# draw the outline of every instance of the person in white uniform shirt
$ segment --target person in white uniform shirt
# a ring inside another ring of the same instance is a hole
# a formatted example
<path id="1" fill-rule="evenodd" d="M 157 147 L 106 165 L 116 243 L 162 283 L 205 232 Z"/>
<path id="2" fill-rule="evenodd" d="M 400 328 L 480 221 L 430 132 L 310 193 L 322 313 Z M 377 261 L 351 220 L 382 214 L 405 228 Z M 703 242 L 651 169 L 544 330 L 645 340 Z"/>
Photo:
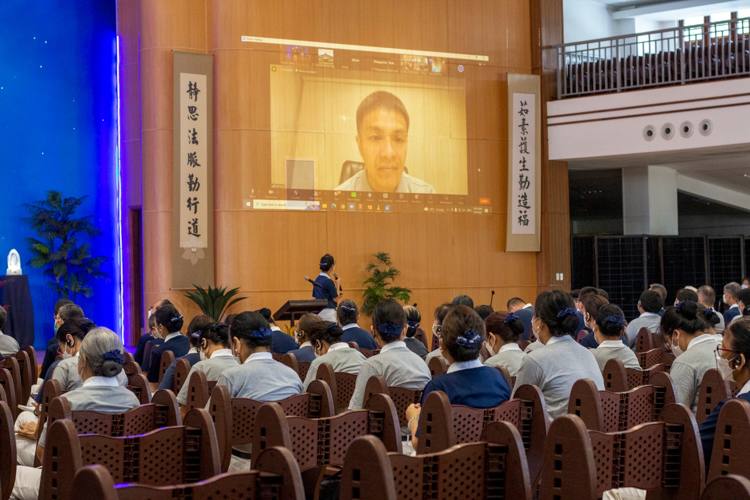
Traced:
<path id="1" fill-rule="evenodd" d="M 516 377 L 525 354 L 519 347 L 518 342 L 525 329 L 520 317 L 514 313 L 492 312 L 485 320 L 485 324 L 487 335 L 486 345 L 491 354 L 484 364 L 491 367 L 504 366 L 512 377 Z"/>
<path id="2" fill-rule="evenodd" d="M 200 361 L 192 366 L 184 384 L 178 394 L 177 399 L 184 417 L 184 406 L 187 402 L 189 387 L 189 382 L 194 372 L 199 371 L 204 373 L 207 381 L 217 381 L 226 370 L 239 366 L 232 353 L 229 338 L 229 327 L 225 324 L 210 324 L 199 330 Z"/>
<path id="3" fill-rule="evenodd" d="M 301 393 L 303 389 L 299 376 L 294 370 L 273 359 L 271 352 L 273 332 L 265 318 L 259 312 L 242 312 L 235 317 L 230 328 L 233 355 L 241 365 L 226 370 L 220 375 L 217 384 L 227 387 L 230 398 L 246 398 L 265 402 L 282 400 Z M 233 449 L 229 472 L 250 470 L 249 444 L 239 449 Z"/>
<path id="4" fill-rule="evenodd" d="M 634 319 L 627 325 L 626 334 L 629 346 L 634 350 L 638 333 L 640 329 L 646 327 L 652 332 L 656 332 L 659 329 L 660 319 L 659 313 L 664 305 L 663 299 L 658 292 L 651 290 L 647 290 L 642 293 L 637 306 L 640 316 Z"/>
<path id="5" fill-rule="evenodd" d="M 711 335 L 705 320 L 699 312 L 698 303 L 691 301 L 685 301 L 667 309 L 661 320 L 661 329 L 667 342 L 676 358 L 671 367 L 670 374 L 674 382 L 677 393 L 677 402 L 685 405 L 696 413 L 702 377 L 708 369 L 717 367 L 714 353 L 719 342 L 715 336 Z"/>
<path id="6" fill-rule="evenodd" d="M 406 324 L 406 316 L 402 307 L 397 301 L 389 299 L 379 303 L 375 308 L 372 315 L 372 322 L 373 334 L 381 349 L 379 354 L 368 359 L 363 363 L 357 379 L 355 389 L 349 405 L 350 410 L 361 409 L 365 403 L 364 398 L 366 383 L 372 375 L 382 375 L 389 387 L 393 386 L 407 389 L 422 390 L 431 379 L 431 375 L 427 366 L 418 356 L 408 349 L 403 341 Z"/>
<path id="7" fill-rule="evenodd" d="M 434 314 L 434 320 L 432 328 L 433 336 L 441 337 L 442 322 L 449 312 L 456 308 L 455 304 L 445 303 L 437 307 Z M 448 360 L 443 356 L 439 347 L 426 355 L 424 362 L 428 366 L 430 361 L 434 357 L 439 356 L 443 358 L 448 364 Z"/>
<path id="8" fill-rule="evenodd" d="M 307 390 L 308 386 L 316 379 L 318 368 L 322 363 L 329 363 L 335 372 L 357 375 L 367 358 L 357 350 L 350 348 L 347 343 L 341 342 L 344 332 L 342 328 L 336 324 L 326 325 L 322 322 L 310 330 L 308 337 L 312 343 L 314 351 L 317 357 L 312 361 L 304 382 L 304 389 Z"/>
<path id="9" fill-rule="evenodd" d="M 591 379 L 599 390 L 605 390 L 602 374 L 594 357 L 589 350 L 578 344 L 572 336 L 576 333 L 579 323 L 573 299 L 568 293 L 556 290 L 542 292 L 537 298 L 535 308 L 535 317 L 532 322 L 533 332 L 545 346 L 526 355 L 523 360 L 517 375 L 514 391 L 526 384 L 537 385 L 543 394 L 550 420 L 567 412 L 569 396 L 573 385 L 578 379 Z"/>
<path id="10" fill-rule="evenodd" d="M 599 367 L 603 371 L 605 364 L 612 358 L 620 359 L 626 368 L 641 370 L 641 367 L 635 354 L 622 340 L 625 328 L 625 320 L 623 312 L 617 305 L 607 304 L 597 310 L 595 319 L 590 326 L 593 330 L 598 347 L 590 351 L 596 359 Z"/>
<path id="11" fill-rule="evenodd" d="M 60 396 L 67 399 L 72 410 L 88 410 L 106 413 L 122 413 L 140 405 L 139 399 L 130 390 L 118 383 L 117 376 L 123 372 L 124 350 L 119 337 L 109 329 L 100 327 L 92 330 L 86 335 L 79 347 L 79 355 L 76 359 L 78 372 L 83 384 L 74 390 Z M 23 466 L 18 466 L 14 486 L 10 498 L 19 500 L 38 499 L 42 469 Z M 46 437 L 46 428 L 40 437 L 37 449 L 37 455 L 42 462 Z"/>
<path id="12" fill-rule="evenodd" d="M 2 307 L 0 307 L 0 355 L 7 357 L 13 356 L 21 349 L 18 343 L 13 337 L 6 335 L 2 332 L 7 320 L 7 311 Z"/>
<path id="13" fill-rule="evenodd" d="M 713 310 L 716 299 L 716 294 L 714 289 L 708 285 L 703 285 L 697 289 L 698 302 L 707 308 Z M 716 334 L 722 334 L 726 326 L 723 315 L 716 313 L 718 323 L 714 324 L 713 327 Z"/>

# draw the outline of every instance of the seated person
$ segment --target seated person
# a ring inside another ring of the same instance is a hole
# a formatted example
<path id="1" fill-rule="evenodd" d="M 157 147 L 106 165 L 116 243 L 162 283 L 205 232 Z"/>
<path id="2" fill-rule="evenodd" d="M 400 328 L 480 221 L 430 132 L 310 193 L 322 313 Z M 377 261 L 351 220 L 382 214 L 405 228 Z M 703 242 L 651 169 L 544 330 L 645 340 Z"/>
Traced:
<path id="1" fill-rule="evenodd" d="M 740 389 L 736 397 L 750 402 L 750 367 L 748 363 L 750 359 L 750 319 L 743 318 L 734 321 L 725 329 L 722 342 L 717 348 L 716 360 L 718 369 L 725 380 L 736 382 Z M 704 460 L 707 469 L 710 464 L 717 422 L 720 412 L 727 400 L 722 400 L 713 410 L 699 428 L 703 448 Z"/>
<path id="2" fill-rule="evenodd" d="M 187 338 L 189 339 L 191 346 L 187 354 L 174 360 L 165 371 L 164 375 L 156 390 L 172 390 L 174 386 L 174 373 L 177 363 L 181 359 L 186 359 L 189 363 L 191 367 L 201 361 L 199 340 L 202 329 L 214 322 L 209 316 L 203 314 L 194 317 L 188 326 L 187 331 Z"/>
<path id="3" fill-rule="evenodd" d="M 163 305 L 173 305 L 167 298 L 156 303 L 149 311 L 148 321 L 149 331 L 140 338 L 134 355 L 134 359 L 141 367 L 143 371 L 147 372 L 148 366 L 144 367 L 144 354 L 146 345 L 149 341 L 153 341 L 159 338 L 155 331 L 155 318 L 152 311 L 154 311 Z M 163 339 L 160 340 L 159 344 L 163 342 Z"/>
<path id="4" fill-rule="evenodd" d="M 585 336 L 581 339 L 580 344 L 585 347 L 593 349 L 599 346 L 594 333 L 594 327 L 599 309 L 610 303 L 609 300 L 597 293 L 586 293 L 580 296 L 580 300 L 577 304 L 579 308 L 578 312 L 583 318 L 583 327 L 581 327 L 579 316 L 579 329 L 575 336 L 579 335 L 581 330 L 587 332 Z"/>
<path id="5" fill-rule="evenodd" d="M 520 336 L 520 340 L 523 341 L 531 340 L 530 336 L 532 332 L 531 322 L 534 315 L 534 308 L 531 303 L 527 303 L 522 299 L 518 297 L 514 297 L 507 302 L 507 307 L 508 313 L 513 313 L 520 318 L 524 326 L 524 333 Z"/>
<path id="6" fill-rule="evenodd" d="M 373 350 L 378 348 L 371 333 L 359 327 L 357 323 L 359 315 L 356 304 L 351 300 L 345 298 L 338 307 L 337 314 L 338 321 L 341 326 L 344 333 L 342 338 L 342 342 L 357 342 L 359 348 Z"/>
<path id="7" fill-rule="evenodd" d="M 474 310 L 466 306 L 458 306 L 449 313 L 444 320 L 440 344 L 444 358 L 451 360 L 447 373 L 434 378 L 426 385 L 419 405 L 413 404 L 405 411 L 412 440 L 412 446 L 416 449 L 419 432 L 418 421 L 421 411 L 421 406 L 430 392 L 443 391 L 448 397 L 451 404 L 462 405 L 478 408 L 494 408 L 510 398 L 510 387 L 500 371 L 482 364 L 480 353 L 484 338 L 485 324 Z"/>
<path id="8" fill-rule="evenodd" d="M 457 306 L 455 306 L 449 303 L 444 303 L 437 307 L 434 313 L 434 321 L 432 327 L 433 336 L 441 337 L 442 323 L 449 312 Z M 424 360 L 427 365 L 433 357 L 440 356 L 448 363 L 448 360 L 443 357 L 441 349 L 439 347 L 428 353 Z"/>
<path id="9" fill-rule="evenodd" d="M 404 308 L 407 320 L 407 331 L 404 340 L 407 347 L 418 356 L 422 357 L 426 356 L 428 352 L 423 342 L 414 337 L 420 325 L 421 315 L 417 308 L 407 304 Z"/>
<path id="10" fill-rule="evenodd" d="M 406 322 L 406 316 L 402 307 L 397 301 L 388 298 L 375 306 L 372 316 L 372 324 L 373 334 L 381 349 L 379 354 L 368 359 L 364 362 L 357 378 L 354 392 L 348 408 L 352 410 L 363 409 L 366 383 L 372 375 L 382 375 L 389 387 L 394 386 L 407 389 L 420 390 L 432 379 L 426 364 L 415 354 L 408 349 L 403 341 Z"/>
<path id="11" fill-rule="evenodd" d="M 123 373 L 124 351 L 120 338 L 108 328 L 95 328 L 88 333 L 79 346 L 79 355 L 76 359 L 79 367 L 82 385 L 60 397 L 67 399 L 72 410 L 88 410 L 106 413 L 122 413 L 140 405 L 139 399 L 128 389 L 120 384 L 117 379 Z M 38 468 L 19 466 L 17 470 L 11 498 L 25 500 L 38 498 L 42 469 Z M 42 462 L 46 438 L 46 429 L 43 429 L 36 452 Z"/>
<path id="12" fill-rule="evenodd" d="M 664 304 L 663 299 L 659 292 L 650 289 L 641 293 L 637 306 L 640 316 L 629 322 L 626 328 L 626 334 L 629 346 L 634 350 L 638 334 L 641 328 L 647 328 L 652 332 L 656 332 L 659 327 L 662 314 L 660 314 Z M 666 296 L 666 290 L 664 292 Z"/>
<path id="13" fill-rule="evenodd" d="M 232 354 L 229 336 L 229 325 L 211 323 L 202 327 L 198 332 L 200 349 L 199 354 L 200 361 L 192 365 L 187 377 L 176 398 L 181 407 L 182 413 L 187 402 L 190 378 L 194 372 L 199 371 L 204 373 L 207 381 L 217 381 L 226 370 L 240 366 Z"/>
<path id="14" fill-rule="evenodd" d="M 616 358 L 621 360 L 625 368 L 642 369 L 634 352 L 622 340 L 625 330 L 625 319 L 622 310 L 616 305 L 608 304 L 598 309 L 596 319 L 593 325 L 594 334 L 598 347 L 590 351 L 596 359 L 600 369 L 603 371 L 604 367 L 609 359 Z"/>
<path id="15" fill-rule="evenodd" d="M 4 308 L 0 306 L 0 360 L 3 357 L 9 357 L 14 356 L 20 349 L 18 342 L 12 337 L 4 334 L 2 330 L 6 323 L 7 319 L 7 312 Z"/>
<path id="16" fill-rule="evenodd" d="M 410 122 L 409 115 L 402 101 L 392 93 L 384 91 L 376 91 L 366 97 L 359 105 L 356 115 L 357 134 L 356 140 L 365 168 L 334 189 L 338 191 L 353 191 L 360 192 L 367 191 L 409 193 L 435 193 L 434 188 L 429 184 L 404 172 L 407 153 L 409 126 Z"/>
<path id="17" fill-rule="evenodd" d="M 521 320 L 515 313 L 493 312 L 485 321 L 487 336 L 486 344 L 491 356 L 485 361 L 485 365 L 491 367 L 504 366 L 512 377 L 516 376 L 520 367 L 525 354 L 519 347 L 518 342 L 525 329 Z"/>
<path id="18" fill-rule="evenodd" d="M 311 344 L 310 333 L 314 328 L 325 328 L 325 324 L 321 318 L 316 314 L 312 313 L 308 313 L 301 317 L 297 325 L 297 329 L 296 337 L 299 348 L 293 352 L 297 360 L 303 362 L 311 362 L 316 358 L 316 354 Z"/>
<path id="19" fill-rule="evenodd" d="M 154 311 L 155 318 L 156 330 L 159 336 L 164 338 L 164 343 L 153 348 L 149 365 L 147 378 L 151 386 L 151 391 L 156 391 L 159 383 L 160 365 L 162 354 L 166 351 L 172 351 L 176 359 L 187 354 L 190 348 L 190 340 L 182 334 L 181 330 L 184 324 L 183 317 L 173 305 L 163 305 Z"/>
<path id="20" fill-rule="evenodd" d="M 301 393 L 303 389 L 299 376 L 294 370 L 274 360 L 271 351 L 273 332 L 265 318 L 258 312 L 242 312 L 235 317 L 229 332 L 233 354 L 241 364 L 226 370 L 218 377 L 217 385 L 227 386 L 230 398 L 246 398 L 264 402 L 281 400 Z M 250 470 L 250 444 L 233 449 L 229 472 Z"/>
<path id="21" fill-rule="evenodd" d="M 721 335 L 717 334 L 716 328 L 718 328 L 723 317 L 722 315 L 718 313 L 712 308 L 708 308 L 702 304 L 698 302 L 698 309 L 699 315 L 703 318 L 707 325 L 709 334 L 712 335 L 717 342 L 722 342 Z"/>
<path id="22" fill-rule="evenodd" d="M 311 329 L 308 337 L 313 344 L 313 348 L 318 356 L 312 361 L 304 382 L 304 391 L 316 379 L 318 367 L 323 363 L 329 363 L 335 372 L 352 374 L 357 375 L 367 358 L 357 350 L 349 347 L 347 343 L 341 341 L 344 331 L 335 323 L 326 325 L 322 322 Z"/>
<path id="23" fill-rule="evenodd" d="M 475 310 L 480 317 L 483 321 L 486 320 L 487 317 L 494 312 L 494 309 L 489 305 L 480 305 L 475 308 Z"/>
<path id="24" fill-rule="evenodd" d="M 39 378 L 45 378 L 50 366 L 56 359 L 59 354 L 58 349 L 58 344 L 54 334 L 48 342 L 43 362 L 41 366 Z M 62 320 L 59 315 L 60 309 L 67 304 L 71 304 L 75 305 L 74 302 L 68 299 L 60 299 L 55 303 L 54 310 L 54 333 L 56 334 L 57 330 L 62 323 Z M 84 316 L 82 310 L 80 316 Z"/>
<path id="25" fill-rule="evenodd" d="M 569 396 L 573 385 L 578 379 L 591 379 L 599 390 L 605 390 L 602 374 L 595 359 L 589 350 L 578 344 L 572 336 L 577 331 L 579 322 L 572 297 L 562 290 L 543 291 L 537 298 L 535 306 L 535 317 L 532 323 L 533 333 L 544 346 L 529 353 L 524 357 L 517 375 L 514 391 L 526 384 L 537 385 L 545 398 L 549 419 L 554 420 L 557 416 L 567 413 Z"/>
<path id="26" fill-rule="evenodd" d="M 716 337 L 710 334 L 708 326 L 703 316 L 699 314 L 698 303 L 691 301 L 685 301 L 667 309 L 661 320 L 661 329 L 672 352 L 676 357 L 670 370 L 670 374 L 674 382 L 677 394 L 677 402 L 686 405 L 694 414 L 697 410 L 698 400 L 702 378 L 707 370 L 716 367 L 715 350 L 719 343 Z"/>
<path id="27" fill-rule="evenodd" d="M 293 337 L 283 332 L 275 323 L 270 309 L 266 308 L 263 308 L 258 311 L 268 323 L 273 333 L 272 340 L 272 347 L 271 352 L 278 354 L 285 354 L 288 352 L 297 350 L 298 346 Z"/>

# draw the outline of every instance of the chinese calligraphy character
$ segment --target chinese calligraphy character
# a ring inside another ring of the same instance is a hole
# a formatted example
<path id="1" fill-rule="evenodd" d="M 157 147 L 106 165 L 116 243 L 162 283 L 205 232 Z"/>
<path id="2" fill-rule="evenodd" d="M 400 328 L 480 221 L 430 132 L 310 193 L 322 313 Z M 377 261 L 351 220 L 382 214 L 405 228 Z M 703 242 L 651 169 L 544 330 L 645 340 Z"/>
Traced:
<path id="1" fill-rule="evenodd" d="M 527 102 L 525 101 L 520 101 L 520 106 L 521 108 L 518 114 L 523 117 L 524 116 L 528 115 L 529 111 L 526 107 L 527 106 Z"/>
<path id="2" fill-rule="evenodd" d="M 526 193 L 520 193 L 518 197 L 518 208 L 530 209 L 531 208 L 528 204 L 528 194 Z"/>
<path id="3" fill-rule="evenodd" d="M 526 121 L 525 117 L 523 117 L 520 125 L 517 126 L 520 128 L 521 128 L 521 134 L 522 136 L 526 136 L 528 132 L 527 133 L 527 128 L 529 124 Z"/>
<path id="4" fill-rule="evenodd" d="M 188 106 L 188 119 L 193 121 L 197 120 L 199 115 L 197 112 L 197 107 L 195 106 Z"/>
<path id="5" fill-rule="evenodd" d="M 521 164 L 521 168 L 520 170 L 521 172 L 528 171 L 530 171 L 529 170 L 526 165 L 526 157 L 524 156 L 523 155 L 521 161 L 519 161 L 520 166 Z"/>
<path id="6" fill-rule="evenodd" d="M 189 84 L 187 92 L 189 97 L 189 99 L 193 100 L 197 102 L 198 95 L 200 92 L 199 88 L 198 90 L 197 82 L 195 82 L 189 81 Z"/>
<path id="7" fill-rule="evenodd" d="M 188 197 L 187 202 L 187 209 L 189 210 L 193 210 L 193 214 L 197 214 L 197 210 L 199 203 L 199 201 L 197 197 L 193 197 L 193 198 Z"/>
<path id="8" fill-rule="evenodd" d="M 188 143 L 190 144 L 194 144 L 198 145 L 199 143 L 198 139 L 197 138 L 197 132 L 193 127 L 192 131 L 188 130 Z"/>
<path id="9" fill-rule="evenodd" d="M 529 224 L 528 216 L 526 211 L 521 211 L 521 212 L 518 218 L 518 224 L 522 226 L 528 226 Z"/>
<path id="10" fill-rule="evenodd" d="M 193 218 L 192 221 L 188 221 L 188 235 L 199 237 L 201 236 L 198 232 L 198 218 Z"/>
<path id="11" fill-rule="evenodd" d="M 519 153 L 522 154 L 530 154 L 527 148 L 528 144 L 526 139 L 524 138 L 519 145 Z"/>
<path id="12" fill-rule="evenodd" d="M 187 162 L 188 166 L 193 167 L 198 167 L 202 166 L 198 163 L 197 156 L 197 152 L 189 152 L 188 155 Z"/>
<path id="13" fill-rule="evenodd" d="M 197 177 L 193 177 L 195 176 L 193 174 L 189 174 L 187 184 L 190 192 L 195 192 L 199 191 L 200 187 L 200 183 Z"/>
<path id="14" fill-rule="evenodd" d="M 519 176 L 519 190 L 524 190 L 529 189 L 530 185 L 530 182 L 528 176 L 526 176 L 522 173 L 520 173 Z"/>

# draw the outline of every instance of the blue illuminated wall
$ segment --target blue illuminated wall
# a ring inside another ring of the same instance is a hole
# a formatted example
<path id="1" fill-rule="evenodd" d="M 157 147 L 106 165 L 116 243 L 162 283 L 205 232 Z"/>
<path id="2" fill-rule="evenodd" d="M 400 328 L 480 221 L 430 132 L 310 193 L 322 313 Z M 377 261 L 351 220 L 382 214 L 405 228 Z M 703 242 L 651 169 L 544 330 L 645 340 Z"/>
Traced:
<path id="1" fill-rule="evenodd" d="M 10 249 L 17 248 L 24 265 L 30 256 L 24 239 L 35 235 L 20 219 L 27 215 L 21 204 L 43 199 L 47 190 L 60 190 L 66 196 L 89 196 L 79 211 L 81 215 L 94 214 L 96 223 L 105 235 L 93 241 L 93 255 L 105 255 L 111 261 L 103 268 L 113 279 L 95 281 L 93 297 L 77 299 L 87 316 L 100 325 L 119 330 L 119 288 L 117 264 L 117 190 L 115 180 L 116 137 L 115 66 L 116 0 L 77 0 L 70 2 L 55 0 L 10 0 L 0 3 L 0 274 L 5 274 L 5 260 Z M 35 348 L 42 349 L 53 334 L 53 307 L 57 297 L 47 285 L 41 270 L 23 265 L 24 274 L 29 275 L 35 315 Z"/>

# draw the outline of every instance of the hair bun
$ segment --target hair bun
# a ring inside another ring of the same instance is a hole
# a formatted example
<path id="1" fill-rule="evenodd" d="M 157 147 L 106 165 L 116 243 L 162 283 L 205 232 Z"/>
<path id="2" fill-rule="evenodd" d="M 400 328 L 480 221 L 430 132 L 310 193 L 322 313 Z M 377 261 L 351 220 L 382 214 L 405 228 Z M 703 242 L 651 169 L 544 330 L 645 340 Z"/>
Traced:
<path id="1" fill-rule="evenodd" d="M 692 320 L 697 317 L 698 309 L 697 305 L 695 302 L 688 300 L 679 302 L 675 305 L 675 310 L 683 317 L 688 320 Z"/>
<path id="2" fill-rule="evenodd" d="M 475 332 L 471 331 L 466 331 L 458 336 L 456 340 L 456 344 L 468 348 L 473 348 L 481 344 L 483 340 L 482 336 Z"/>
<path id="3" fill-rule="evenodd" d="M 403 331 L 403 327 L 390 323 L 381 323 L 377 329 L 378 331 L 384 339 L 389 339 L 398 337 L 401 333 Z"/>

